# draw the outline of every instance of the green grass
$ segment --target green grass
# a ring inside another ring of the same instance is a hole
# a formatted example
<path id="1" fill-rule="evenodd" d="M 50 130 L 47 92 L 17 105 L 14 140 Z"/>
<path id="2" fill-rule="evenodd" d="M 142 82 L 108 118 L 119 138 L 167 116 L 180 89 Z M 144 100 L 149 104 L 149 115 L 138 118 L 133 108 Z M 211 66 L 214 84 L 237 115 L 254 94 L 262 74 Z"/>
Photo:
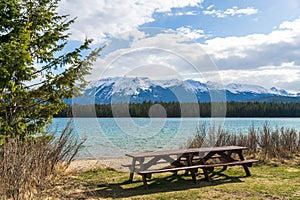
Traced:
<path id="1" fill-rule="evenodd" d="M 300 199 L 300 165 L 256 165 L 250 169 L 252 175 L 249 177 L 245 177 L 245 172 L 241 166 L 230 167 L 225 171 L 221 173 L 212 173 L 213 181 L 209 182 L 204 180 L 203 174 L 198 174 L 196 185 L 192 181 L 190 175 L 186 175 L 182 171 L 176 177 L 171 173 L 153 174 L 151 179 L 148 180 L 149 190 L 144 189 L 141 176 L 135 174 L 133 182 L 128 182 L 129 173 L 121 172 L 111 169 L 96 169 L 78 174 L 74 179 L 81 188 L 76 194 L 71 192 L 70 195 L 75 198 L 76 197 L 96 199 L 113 199 L 117 198 L 124 199 L 210 199 Z"/>

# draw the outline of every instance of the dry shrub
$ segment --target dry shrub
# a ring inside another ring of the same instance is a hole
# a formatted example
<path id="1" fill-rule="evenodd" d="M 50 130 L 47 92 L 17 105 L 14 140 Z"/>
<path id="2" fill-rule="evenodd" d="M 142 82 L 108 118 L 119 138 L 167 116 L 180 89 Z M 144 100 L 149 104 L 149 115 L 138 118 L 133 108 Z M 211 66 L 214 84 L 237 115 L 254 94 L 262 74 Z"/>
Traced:
<path id="1" fill-rule="evenodd" d="M 215 126 L 210 127 L 207 131 L 205 124 L 198 129 L 196 134 L 193 138 L 188 141 L 187 147 L 191 148 L 196 147 L 226 146 L 235 145 L 249 147 L 247 152 L 251 157 L 256 158 L 255 157 L 263 161 L 278 160 L 282 162 L 286 159 L 294 159 L 295 154 L 299 153 L 300 149 L 300 132 L 298 132 L 294 129 L 284 128 L 276 128 L 272 131 L 268 124 L 269 123 L 265 123 L 261 129 L 255 129 L 253 124 L 248 130 L 248 133 L 231 133 L 227 132 L 220 127 L 216 128 Z"/>
<path id="2" fill-rule="evenodd" d="M 1 147 L 0 164 L 0 172 L 1 176 L 0 183 L 0 195 L 2 199 L 38 199 L 42 192 L 44 190 L 50 187 L 54 178 L 58 176 L 57 166 L 66 168 L 77 153 L 83 142 L 80 142 L 72 133 L 70 122 L 57 138 L 49 134 L 37 137 L 19 138 L 8 138 Z"/>
<path id="3" fill-rule="evenodd" d="M 219 127 L 217 129 L 215 126 L 211 126 L 207 131 L 204 123 L 200 128 L 197 128 L 197 132 L 195 136 L 191 139 L 188 140 L 188 145 L 186 145 L 190 148 L 208 147 L 215 146 L 224 146 L 229 144 L 232 140 L 231 138 L 232 136 Z"/>
<path id="4" fill-rule="evenodd" d="M 197 127 L 197 132 L 194 136 L 194 137 L 188 140 L 187 144 L 188 148 L 196 148 L 203 147 L 204 145 L 206 133 L 206 129 L 205 125 L 202 125 L 199 130 Z"/>
<path id="5" fill-rule="evenodd" d="M 295 130 L 296 129 L 282 128 L 276 128 L 276 129 L 272 131 L 269 127 L 267 123 L 264 126 L 262 131 L 260 131 L 259 136 L 259 145 L 261 148 L 261 156 L 263 160 L 265 160 L 278 159 L 282 161 L 285 159 L 291 159 L 300 148 L 299 143 L 297 143 L 300 137 L 300 133 Z"/>

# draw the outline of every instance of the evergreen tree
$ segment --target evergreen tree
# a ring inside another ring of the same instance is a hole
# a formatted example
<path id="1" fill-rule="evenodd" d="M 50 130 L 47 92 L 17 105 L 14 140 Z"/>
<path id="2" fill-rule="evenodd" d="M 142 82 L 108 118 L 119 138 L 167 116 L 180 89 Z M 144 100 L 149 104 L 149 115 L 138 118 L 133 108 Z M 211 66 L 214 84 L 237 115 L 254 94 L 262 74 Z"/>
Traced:
<path id="1" fill-rule="evenodd" d="M 81 46 L 66 53 L 66 47 L 70 35 L 67 32 L 75 19 L 69 19 L 67 15 L 61 15 L 57 13 L 58 4 L 60 0 L 0 0 L 0 97 L 0 136 L 2 139 L 8 136 L 17 136 L 24 137 L 29 134 L 33 134 L 42 132 L 47 124 L 51 122 L 52 116 L 60 111 L 65 106 L 64 99 L 68 99 L 80 93 L 80 89 L 85 86 L 86 82 L 83 77 L 88 74 L 91 64 L 99 53 L 101 49 L 90 51 L 89 48 L 91 41 L 87 39 Z"/>

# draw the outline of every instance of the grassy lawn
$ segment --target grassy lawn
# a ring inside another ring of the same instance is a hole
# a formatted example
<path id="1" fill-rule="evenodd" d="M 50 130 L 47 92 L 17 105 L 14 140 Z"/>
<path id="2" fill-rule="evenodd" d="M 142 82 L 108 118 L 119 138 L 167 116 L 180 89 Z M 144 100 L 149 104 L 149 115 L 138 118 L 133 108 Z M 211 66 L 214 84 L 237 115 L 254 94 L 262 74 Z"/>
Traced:
<path id="1" fill-rule="evenodd" d="M 149 190 L 144 189 L 141 176 L 135 175 L 133 182 L 128 182 L 129 173 L 123 172 L 119 172 L 113 169 L 107 169 L 101 168 L 92 170 L 71 176 L 64 180 L 58 188 L 63 192 L 65 198 L 84 199 L 114 199 L 118 198 L 123 199 L 300 199 L 300 165 L 260 165 L 254 165 L 250 170 L 253 176 L 245 177 L 245 172 L 241 166 L 230 167 L 225 171 L 221 173 L 212 173 L 213 181 L 209 182 L 204 181 L 203 173 L 198 175 L 196 185 L 192 181 L 190 175 L 185 175 L 184 172 L 179 172 L 177 176 L 172 175 L 172 173 L 153 174 L 152 179 L 148 180 Z"/>

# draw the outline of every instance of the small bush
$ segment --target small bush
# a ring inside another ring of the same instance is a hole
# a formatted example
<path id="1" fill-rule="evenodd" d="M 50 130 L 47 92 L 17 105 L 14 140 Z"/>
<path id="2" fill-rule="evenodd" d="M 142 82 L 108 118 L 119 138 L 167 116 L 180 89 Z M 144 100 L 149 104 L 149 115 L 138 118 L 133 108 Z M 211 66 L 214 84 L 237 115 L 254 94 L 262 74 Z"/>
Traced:
<path id="1" fill-rule="evenodd" d="M 58 166 L 62 167 L 65 169 L 77 153 L 83 142 L 81 142 L 73 136 L 69 123 L 57 139 L 52 135 L 48 134 L 36 137 L 29 137 L 25 139 L 15 138 L 8 138 L 3 144 L 1 148 L 0 163 L 0 172 L 1 176 L 0 183 L 0 196 L 4 199 L 29 199 L 38 198 L 42 191 L 51 186 L 52 181 L 58 174 Z"/>
<path id="2" fill-rule="evenodd" d="M 220 127 L 216 128 L 214 125 L 207 130 L 204 124 L 199 130 L 198 128 L 196 134 L 193 138 L 188 141 L 187 147 L 191 148 L 195 147 L 220 146 L 228 146 L 233 145 L 244 146 L 248 147 L 248 153 L 251 157 L 255 157 L 263 161 L 268 161 L 274 159 L 281 161 L 285 159 L 292 159 L 296 153 L 300 151 L 300 132 L 298 132 L 294 129 L 283 128 L 277 128 L 272 131 L 267 122 L 261 129 L 255 130 L 254 125 L 249 128 L 248 133 L 229 133 L 224 130 Z"/>

